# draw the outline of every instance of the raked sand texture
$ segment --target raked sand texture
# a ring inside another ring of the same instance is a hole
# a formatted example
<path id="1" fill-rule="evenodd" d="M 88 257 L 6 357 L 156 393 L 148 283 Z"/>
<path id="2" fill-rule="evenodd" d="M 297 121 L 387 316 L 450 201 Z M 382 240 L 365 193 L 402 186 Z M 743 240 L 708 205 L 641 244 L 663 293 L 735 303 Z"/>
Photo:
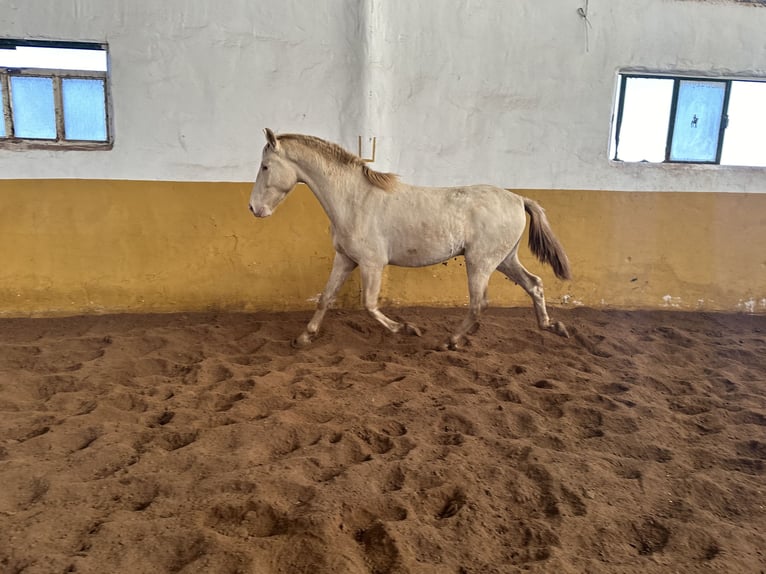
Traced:
<path id="1" fill-rule="evenodd" d="M 422 338 L 388 335 L 361 311 L 331 311 L 315 344 L 297 351 L 289 346 L 311 314 L 132 315 L 0 320 L 0 572 L 25 574 L 182 573 L 440 574 L 541 573 L 762 573 L 766 568 L 766 316 L 657 312 L 609 312 L 581 309 L 551 312 L 567 324 L 573 337 L 564 339 L 536 330 L 531 308 L 488 310 L 481 328 L 461 351 L 435 350 L 462 318 L 462 309 L 395 309 L 425 331 Z"/>

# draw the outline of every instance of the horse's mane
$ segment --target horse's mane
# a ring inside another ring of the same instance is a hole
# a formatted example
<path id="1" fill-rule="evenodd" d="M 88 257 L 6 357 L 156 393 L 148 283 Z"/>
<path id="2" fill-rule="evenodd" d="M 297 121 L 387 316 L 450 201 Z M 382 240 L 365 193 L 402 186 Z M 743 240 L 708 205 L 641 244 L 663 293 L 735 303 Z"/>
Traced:
<path id="1" fill-rule="evenodd" d="M 276 136 L 278 141 L 296 142 L 315 151 L 326 158 L 343 165 L 360 167 L 367 180 L 373 185 L 384 190 L 388 191 L 392 190 L 398 178 L 396 174 L 380 172 L 372 169 L 358 156 L 349 152 L 340 146 L 313 136 L 298 134 L 281 134 Z"/>

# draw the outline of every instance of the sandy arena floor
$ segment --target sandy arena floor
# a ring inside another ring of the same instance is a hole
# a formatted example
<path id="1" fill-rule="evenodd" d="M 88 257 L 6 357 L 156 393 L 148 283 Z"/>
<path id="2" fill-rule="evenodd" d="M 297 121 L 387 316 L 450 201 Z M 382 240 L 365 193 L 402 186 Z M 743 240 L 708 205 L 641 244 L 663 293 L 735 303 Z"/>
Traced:
<path id="1" fill-rule="evenodd" d="M 463 310 L 405 309 L 392 311 L 426 329 L 423 338 L 387 335 L 362 312 L 332 311 L 316 344 L 296 352 L 289 344 L 310 313 L 118 316 L 0 320 L 0 573 L 295 573 L 318 574 L 367 573 L 664 573 L 687 572 L 758 573 L 766 571 L 766 316 L 654 312 L 552 311 L 574 334 L 567 340 L 536 330 L 531 308 L 489 310 L 469 346 L 459 352 L 434 350 L 463 316 Z"/>

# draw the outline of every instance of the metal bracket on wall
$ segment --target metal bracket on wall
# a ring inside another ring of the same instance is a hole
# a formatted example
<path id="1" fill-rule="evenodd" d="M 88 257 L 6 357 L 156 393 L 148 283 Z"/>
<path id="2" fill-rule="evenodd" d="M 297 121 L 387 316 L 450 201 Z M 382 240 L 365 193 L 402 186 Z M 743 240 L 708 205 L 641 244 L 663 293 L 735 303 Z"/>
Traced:
<path id="1" fill-rule="evenodd" d="M 372 137 L 372 155 L 369 159 L 362 156 L 362 138 L 361 134 L 358 138 L 358 155 L 362 161 L 367 163 L 371 163 L 375 161 L 376 151 L 376 137 Z"/>

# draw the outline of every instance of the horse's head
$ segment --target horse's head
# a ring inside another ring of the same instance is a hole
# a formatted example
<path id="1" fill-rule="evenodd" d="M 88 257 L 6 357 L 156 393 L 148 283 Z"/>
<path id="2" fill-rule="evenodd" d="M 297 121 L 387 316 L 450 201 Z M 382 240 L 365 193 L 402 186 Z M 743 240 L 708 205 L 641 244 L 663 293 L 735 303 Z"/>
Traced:
<path id="1" fill-rule="evenodd" d="M 298 175 L 294 165 L 287 158 L 281 145 L 273 132 L 268 127 L 265 131 L 267 143 L 263 151 L 261 164 L 249 201 L 249 209 L 257 217 L 269 217 L 298 182 Z"/>

